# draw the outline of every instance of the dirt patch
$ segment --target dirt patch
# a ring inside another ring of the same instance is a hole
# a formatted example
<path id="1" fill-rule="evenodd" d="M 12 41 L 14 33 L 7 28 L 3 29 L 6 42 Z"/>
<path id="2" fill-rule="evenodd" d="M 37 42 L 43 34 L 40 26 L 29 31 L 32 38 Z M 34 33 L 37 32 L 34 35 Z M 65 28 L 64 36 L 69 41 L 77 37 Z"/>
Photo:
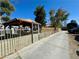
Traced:
<path id="1" fill-rule="evenodd" d="M 79 48 L 78 43 L 75 39 L 75 36 L 74 36 L 70 34 L 68 35 L 69 37 L 69 46 L 70 58 L 73 59 L 79 59 L 79 56 L 77 56 L 76 52 Z"/>

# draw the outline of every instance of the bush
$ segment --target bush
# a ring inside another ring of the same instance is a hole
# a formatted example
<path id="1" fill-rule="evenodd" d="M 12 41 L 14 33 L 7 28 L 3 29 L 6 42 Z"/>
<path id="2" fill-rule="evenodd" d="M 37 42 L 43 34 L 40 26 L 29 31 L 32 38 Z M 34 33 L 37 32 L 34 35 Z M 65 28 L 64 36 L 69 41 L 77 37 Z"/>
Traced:
<path id="1" fill-rule="evenodd" d="M 72 22 L 67 24 L 67 29 L 69 33 L 74 33 L 78 31 L 79 33 L 79 29 L 77 29 L 78 27 L 77 23 L 75 22 L 70 21 Z"/>
<path id="2" fill-rule="evenodd" d="M 78 43 L 79 41 L 79 36 L 75 36 L 75 39 Z"/>

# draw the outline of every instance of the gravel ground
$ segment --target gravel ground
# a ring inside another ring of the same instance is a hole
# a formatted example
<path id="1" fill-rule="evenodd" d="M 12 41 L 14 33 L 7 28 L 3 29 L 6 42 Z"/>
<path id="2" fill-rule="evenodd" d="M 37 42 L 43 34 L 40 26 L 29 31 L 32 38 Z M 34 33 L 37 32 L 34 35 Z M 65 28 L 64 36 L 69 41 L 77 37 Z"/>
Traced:
<path id="1" fill-rule="evenodd" d="M 79 56 L 77 56 L 76 51 L 77 50 L 79 50 L 78 42 L 75 40 L 75 36 L 74 36 L 70 34 L 68 35 L 69 39 L 68 38 L 69 42 L 69 47 L 70 55 L 71 59 L 79 59 Z"/>

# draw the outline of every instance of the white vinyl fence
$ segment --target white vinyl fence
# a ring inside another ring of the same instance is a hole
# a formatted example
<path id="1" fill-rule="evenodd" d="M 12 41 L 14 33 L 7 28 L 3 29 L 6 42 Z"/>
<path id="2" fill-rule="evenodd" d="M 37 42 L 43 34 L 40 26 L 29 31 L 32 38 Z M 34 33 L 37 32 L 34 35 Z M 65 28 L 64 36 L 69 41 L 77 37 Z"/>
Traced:
<path id="1" fill-rule="evenodd" d="M 23 30 L 19 30 L 15 32 L 15 30 L 12 34 L 12 29 L 10 30 L 0 30 L 0 58 L 4 57 L 16 52 L 17 51 L 31 44 L 32 44 L 32 42 L 31 33 L 29 31 L 27 32 Z M 37 32 L 33 33 L 33 43 L 39 40 L 52 34 L 53 32 L 53 30 L 49 31 L 47 31 L 40 33 Z"/>

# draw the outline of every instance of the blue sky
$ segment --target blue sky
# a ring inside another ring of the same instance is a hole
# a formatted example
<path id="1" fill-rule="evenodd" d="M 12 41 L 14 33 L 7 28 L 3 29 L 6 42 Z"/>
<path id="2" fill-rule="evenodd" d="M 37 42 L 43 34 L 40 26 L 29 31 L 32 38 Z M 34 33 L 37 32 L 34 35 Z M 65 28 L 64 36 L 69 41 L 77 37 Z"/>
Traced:
<path id="1" fill-rule="evenodd" d="M 49 24 L 49 12 L 51 9 L 58 10 L 56 9 L 60 8 L 64 9 L 70 13 L 69 18 L 67 19 L 71 19 L 69 21 L 73 19 L 77 20 L 77 22 L 79 22 L 78 18 L 79 20 L 79 0 L 15 0 L 15 3 L 14 0 L 11 0 L 11 1 L 15 7 L 15 12 L 12 13 L 11 18 L 27 18 L 25 19 L 29 18 L 34 20 L 35 17 L 33 13 L 36 7 L 37 6 L 41 4 L 42 5 L 44 5 L 46 12 L 47 16 L 46 14 L 46 18 Z"/>

